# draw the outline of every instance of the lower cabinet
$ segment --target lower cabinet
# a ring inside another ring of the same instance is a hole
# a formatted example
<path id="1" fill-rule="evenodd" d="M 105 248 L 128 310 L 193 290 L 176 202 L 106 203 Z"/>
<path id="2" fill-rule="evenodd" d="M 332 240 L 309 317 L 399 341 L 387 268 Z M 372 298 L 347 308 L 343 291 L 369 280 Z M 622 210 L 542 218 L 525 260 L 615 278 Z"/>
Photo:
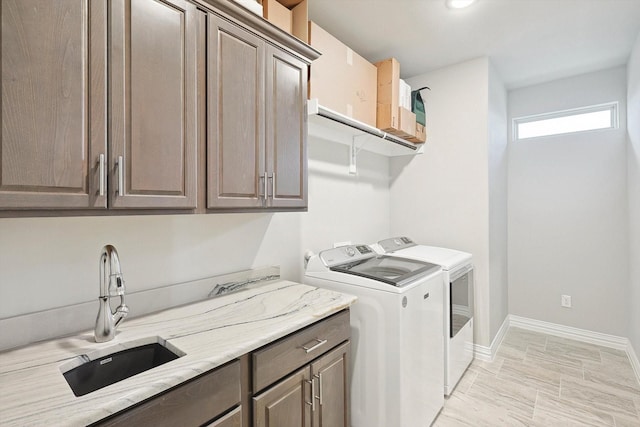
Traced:
<path id="1" fill-rule="evenodd" d="M 338 347 L 253 398 L 254 414 L 253 427 L 267 427 L 271 426 L 286 427 L 349 427 L 349 397 L 348 364 L 350 343 L 347 341 Z"/>
<path id="2" fill-rule="evenodd" d="M 237 417 L 241 415 L 241 407 L 237 407 L 234 411 L 226 412 L 241 404 L 241 373 L 240 362 L 236 360 L 203 375 L 178 386 L 162 394 L 95 424 L 99 426 L 152 426 L 156 427 L 195 426 L 210 425 L 218 427 L 241 427 Z"/>
<path id="3" fill-rule="evenodd" d="M 187 382 L 94 424 L 98 426 L 240 427 L 349 427 L 349 401 L 350 313 L 348 309 L 328 317 Z"/>
<path id="4" fill-rule="evenodd" d="M 349 311 L 345 310 L 268 345 L 252 353 L 253 375 L 253 427 L 345 427 L 349 426 L 349 379 L 348 372 L 350 348 L 350 328 Z"/>

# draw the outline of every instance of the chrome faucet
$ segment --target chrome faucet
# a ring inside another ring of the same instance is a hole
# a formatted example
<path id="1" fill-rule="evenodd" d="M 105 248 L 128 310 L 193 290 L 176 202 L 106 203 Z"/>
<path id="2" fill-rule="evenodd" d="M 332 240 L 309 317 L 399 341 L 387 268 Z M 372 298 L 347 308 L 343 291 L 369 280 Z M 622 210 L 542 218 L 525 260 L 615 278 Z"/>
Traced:
<path id="1" fill-rule="evenodd" d="M 101 249 L 100 264 L 100 286 L 99 309 L 94 330 L 95 342 L 104 342 L 112 340 L 115 335 L 115 330 L 128 314 L 129 310 L 124 301 L 125 291 L 125 285 L 122 273 L 118 254 L 115 247 L 111 245 L 106 245 Z M 111 312 L 110 302 L 110 298 L 120 296 L 120 303 L 115 312 Z"/>

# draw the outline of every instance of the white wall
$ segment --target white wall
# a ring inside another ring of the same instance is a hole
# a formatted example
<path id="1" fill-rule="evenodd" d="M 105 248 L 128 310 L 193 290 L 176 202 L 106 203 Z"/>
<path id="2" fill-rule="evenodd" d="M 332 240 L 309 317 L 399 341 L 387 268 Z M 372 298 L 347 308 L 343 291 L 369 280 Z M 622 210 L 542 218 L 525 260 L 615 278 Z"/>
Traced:
<path id="1" fill-rule="evenodd" d="M 407 79 L 412 87 L 430 86 L 431 91 L 424 91 L 428 134 L 423 154 L 412 159 L 396 158 L 391 160 L 391 235 L 408 235 L 419 243 L 462 250 L 473 253 L 476 271 L 475 306 L 475 342 L 487 347 L 493 338 L 491 315 L 493 311 L 490 266 L 490 199 L 497 210 L 503 202 L 504 194 L 490 198 L 489 154 L 489 138 L 496 151 L 492 156 L 491 164 L 503 164 L 498 151 L 504 144 L 497 135 L 500 119 L 495 117 L 489 126 L 489 80 L 493 82 L 491 98 L 492 114 L 505 109 L 504 89 L 496 76 L 489 76 L 493 73 L 487 58 L 480 58 Z M 498 301 L 495 317 L 506 316 L 506 296 L 495 295 Z M 504 237 L 496 235 L 494 249 L 502 254 L 504 244 L 499 243 Z M 499 295 L 507 286 L 502 283 L 494 289 Z M 502 175 L 498 170 L 490 179 L 498 181 Z M 499 280 L 499 274 L 492 278 Z"/>
<path id="2" fill-rule="evenodd" d="M 300 244 L 295 237 L 299 234 L 299 219 L 295 216 L 287 218 L 277 215 L 239 214 L 220 215 L 142 216 L 0 219 L 0 317 L 3 318 L 97 299 L 99 287 L 98 263 L 99 251 L 104 244 L 111 243 L 118 249 L 128 292 L 132 292 L 239 270 L 276 263 L 277 259 L 269 249 L 285 244 L 280 254 L 288 259 Z M 277 231 L 289 228 L 297 231 L 289 237 L 281 237 Z M 290 262 L 282 262 L 284 274 L 291 276 L 293 268 Z M 135 307 L 131 307 L 131 314 L 135 316 Z"/>
<path id="3" fill-rule="evenodd" d="M 627 93 L 628 141 L 627 155 L 628 175 L 628 185 L 630 253 L 629 261 L 630 271 L 630 285 L 629 306 L 630 317 L 629 336 L 635 351 L 636 355 L 640 355 L 640 33 L 634 46 L 628 65 L 627 73 L 628 77 Z"/>
<path id="4" fill-rule="evenodd" d="M 489 192 L 489 259 L 490 305 L 490 337 L 494 339 L 508 314 L 508 296 L 507 213 L 508 173 L 507 150 L 507 92 L 503 83 L 494 68 L 489 64 L 488 144 Z"/>
<path id="5" fill-rule="evenodd" d="M 619 336 L 627 336 L 628 302 L 628 231 L 626 173 L 626 69 L 622 67 L 514 90 L 509 93 L 509 114 L 511 118 L 614 101 L 620 101 L 620 129 L 564 135 L 511 143 L 509 149 L 509 204 L 509 311 L 516 315 Z M 560 294 L 572 295 L 573 309 L 560 308 Z"/>
<path id="6" fill-rule="evenodd" d="M 309 169 L 310 173 L 309 190 L 310 196 L 308 213 L 302 216 L 302 251 L 311 250 L 315 252 L 332 247 L 333 243 L 348 241 L 369 244 L 388 237 L 390 220 L 389 203 L 389 159 L 363 150 L 358 153 L 357 162 L 357 175 L 349 175 L 349 146 L 317 139 L 312 141 L 309 147 Z"/>
<path id="7" fill-rule="evenodd" d="M 387 236 L 389 231 L 388 158 L 366 153 L 359 155 L 359 176 L 348 176 L 348 156 L 346 146 L 310 139 L 309 144 L 309 211 L 305 213 L 118 216 L 112 217 L 0 218 L 0 319 L 97 299 L 98 293 L 98 252 L 105 243 L 113 243 L 119 251 L 128 291 L 133 292 L 266 265 L 280 265 L 283 278 L 300 281 L 303 274 L 303 254 L 306 249 L 321 250 L 337 240 L 376 241 Z M 131 307 L 131 314 L 135 316 L 135 307 Z"/>

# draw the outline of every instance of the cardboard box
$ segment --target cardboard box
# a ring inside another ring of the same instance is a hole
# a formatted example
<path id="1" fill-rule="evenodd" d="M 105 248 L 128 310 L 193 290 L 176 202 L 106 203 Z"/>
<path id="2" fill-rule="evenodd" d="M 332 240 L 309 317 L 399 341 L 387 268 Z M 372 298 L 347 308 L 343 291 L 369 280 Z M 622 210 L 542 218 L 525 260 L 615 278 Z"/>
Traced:
<path id="1" fill-rule="evenodd" d="M 389 132 L 393 134 L 402 138 L 410 138 L 415 136 L 416 130 L 416 114 L 403 107 L 399 107 L 398 115 L 399 119 L 398 128 Z"/>
<path id="2" fill-rule="evenodd" d="M 308 28 L 308 0 L 262 0 L 263 13 L 263 17 L 278 27 L 300 39 L 306 43 L 309 43 Z"/>
<path id="3" fill-rule="evenodd" d="M 383 131 L 392 131 L 398 129 L 400 119 L 398 115 L 399 110 L 400 64 L 394 57 L 378 62 L 375 65 L 377 69 L 377 102 L 383 106 L 377 108 L 377 113 L 376 126 Z"/>
<path id="4" fill-rule="evenodd" d="M 401 79 L 399 81 L 399 106 L 411 110 L 411 86 Z"/>
<path id="5" fill-rule="evenodd" d="M 416 123 L 416 139 L 418 139 L 418 142 L 425 142 L 427 137 L 426 130 L 426 126 L 419 123 Z"/>
<path id="6" fill-rule="evenodd" d="M 397 136 L 406 139 L 415 137 L 416 131 L 416 117 L 414 113 L 403 107 L 398 107 L 395 114 L 392 114 L 391 109 L 392 108 L 390 104 L 383 104 L 377 103 L 377 117 L 397 117 L 397 124 L 388 127 L 384 129 L 380 128 L 380 129 Z"/>
<path id="7" fill-rule="evenodd" d="M 426 140 L 426 127 L 420 123 L 416 123 L 416 129 L 415 136 L 406 139 L 411 142 L 418 143 L 424 143 Z"/>
<path id="8" fill-rule="evenodd" d="M 376 112 L 377 118 L 377 122 L 376 127 L 384 131 L 395 130 L 398 126 L 399 118 L 397 112 L 397 108 L 395 109 L 396 113 L 394 115 L 392 105 L 387 103 L 385 104 L 381 103 L 377 103 Z M 386 120 L 380 120 L 382 119 L 388 119 Z"/>
<path id="9" fill-rule="evenodd" d="M 377 80 L 378 96 L 377 115 L 376 122 L 379 129 L 410 141 L 419 143 L 424 142 L 423 133 L 417 130 L 416 115 L 411 110 L 411 90 L 410 86 L 400 79 L 400 63 L 394 58 L 390 58 L 376 63 L 377 71 Z M 421 126 L 421 130 L 424 131 L 424 126 Z"/>
<path id="10" fill-rule="evenodd" d="M 311 64 L 308 98 L 318 98 L 320 105 L 372 126 L 376 127 L 377 75 L 377 70 L 375 66 L 367 61 L 337 39 L 310 20 L 309 25 L 309 44 L 323 54 Z"/>

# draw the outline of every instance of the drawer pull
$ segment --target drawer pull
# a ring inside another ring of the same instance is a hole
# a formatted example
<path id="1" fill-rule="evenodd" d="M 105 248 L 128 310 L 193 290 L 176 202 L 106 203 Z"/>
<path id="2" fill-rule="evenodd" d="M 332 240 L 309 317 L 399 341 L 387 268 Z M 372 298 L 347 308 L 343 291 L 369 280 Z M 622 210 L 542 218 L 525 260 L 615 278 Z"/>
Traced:
<path id="1" fill-rule="evenodd" d="M 315 343 L 316 344 L 310 347 L 304 346 L 301 347 L 306 351 L 304 352 L 309 353 L 315 350 L 328 342 L 326 339 L 322 340 L 316 338 L 314 341 Z"/>

